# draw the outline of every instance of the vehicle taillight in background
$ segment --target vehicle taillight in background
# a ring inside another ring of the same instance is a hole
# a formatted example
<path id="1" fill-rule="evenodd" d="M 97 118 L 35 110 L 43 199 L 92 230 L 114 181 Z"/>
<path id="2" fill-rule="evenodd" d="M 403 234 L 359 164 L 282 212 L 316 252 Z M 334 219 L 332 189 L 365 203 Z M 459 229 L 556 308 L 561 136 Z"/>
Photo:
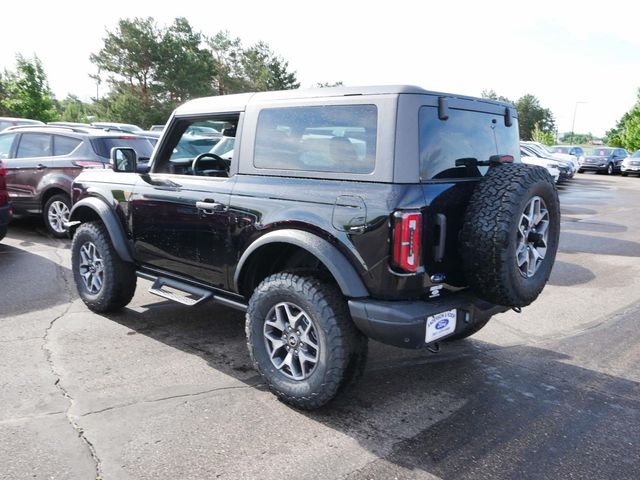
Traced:
<path id="1" fill-rule="evenodd" d="M 399 270 L 409 273 L 413 273 L 418 271 L 420 267 L 421 253 L 422 214 L 419 212 L 395 212 L 394 217 L 392 255 L 392 262 L 394 267 Z"/>
<path id="2" fill-rule="evenodd" d="M 104 163 L 103 162 L 91 161 L 73 161 L 72 163 L 77 166 L 84 168 L 106 168 Z"/>

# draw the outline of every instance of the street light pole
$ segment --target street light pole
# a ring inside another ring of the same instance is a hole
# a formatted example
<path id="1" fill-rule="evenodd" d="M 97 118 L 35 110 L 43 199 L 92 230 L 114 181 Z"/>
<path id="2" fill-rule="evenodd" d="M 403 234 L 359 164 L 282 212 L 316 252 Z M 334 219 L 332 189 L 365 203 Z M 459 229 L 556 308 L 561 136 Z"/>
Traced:
<path id="1" fill-rule="evenodd" d="M 577 101 L 575 102 L 574 111 L 572 124 L 571 135 L 571 143 L 575 143 L 574 134 L 575 122 L 578 104 L 583 104 L 588 102 L 582 101 Z"/>

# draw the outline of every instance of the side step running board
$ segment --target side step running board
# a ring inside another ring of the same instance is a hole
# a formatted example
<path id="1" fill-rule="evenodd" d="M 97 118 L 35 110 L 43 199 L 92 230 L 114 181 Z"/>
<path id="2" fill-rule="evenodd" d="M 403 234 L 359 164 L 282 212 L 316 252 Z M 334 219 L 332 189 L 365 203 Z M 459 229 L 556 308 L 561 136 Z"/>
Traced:
<path id="1" fill-rule="evenodd" d="M 138 277 L 154 282 L 148 292 L 166 299 L 180 303 L 187 306 L 193 306 L 198 304 L 205 300 L 210 299 L 217 303 L 242 311 L 246 312 L 247 308 L 247 304 L 216 294 L 210 290 L 177 280 L 153 275 L 143 271 L 136 271 Z M 175 291 L 170 291 L 163 287 L 167 287 Z"/>
<path id="2" fill-rule="evenodd" d="M 206 290 L 171 279 L 161 277 L 157 277 L 149 291 L 150 293 L 188 306 L 193 306 L 212 297 L 212 293 Z M 162 287 L 167 287 L 185 293 L 182 294 L 166 290 Z"/>

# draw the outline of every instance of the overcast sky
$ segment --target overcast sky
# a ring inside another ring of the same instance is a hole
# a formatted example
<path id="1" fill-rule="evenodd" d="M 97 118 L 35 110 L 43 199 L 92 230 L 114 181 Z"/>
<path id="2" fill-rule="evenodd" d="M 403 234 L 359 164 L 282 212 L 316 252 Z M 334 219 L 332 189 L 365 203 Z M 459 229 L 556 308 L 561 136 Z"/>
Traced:
<path id="1" fill-rule="evenodd" d="M 113 30 L 120 18 L 152 16 L 162 25 L 170 23 L 177 16 L 185 16 L 196 29 L 211 35 L 224 28 L 248 45 L 262 39 L 289 62 L 304 87 L 318 82 L 342 80 L 348 86 L 383 84 L 414 84 L 428 89 L 479 96 L 483 89 L 491 89 L 514 100 L 530 92 L 554 113 L 559 131 L 570 131 L 576 106 L 575 130 L 602 135 L 633 105 L 640 82 L 640 34 L 638 30 L 638 7 L 629 1 L 571 2 L 538 0 L 529 2 L 509 1 L 488 2 L 444 0 L 429 2 L 396 0 L 356 2 L 327 0 L 310 2 L 299 1 L 197 1 L 181 2 L 114 0 L 103 2 L 13 0 L 4 4 L 0 31 L 0 69 L 13 68 L 16 52 L 29 57 L 36 53 L 43 62 L 53 93 L 61 99 L 71 92 L 86 100 L 95 95 L 96 85 L 87 75 L 96 72 L 88 56 L 101 48 L 106 29 Z"/>

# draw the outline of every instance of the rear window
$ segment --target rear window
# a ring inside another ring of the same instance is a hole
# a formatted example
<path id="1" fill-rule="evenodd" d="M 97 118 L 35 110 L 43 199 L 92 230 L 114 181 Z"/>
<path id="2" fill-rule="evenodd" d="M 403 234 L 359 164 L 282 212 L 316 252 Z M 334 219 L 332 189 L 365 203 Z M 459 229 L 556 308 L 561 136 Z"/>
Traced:
<path id="1" fill-rule="evenodd" d="M 153 146 L 149 140 L 145 138 L 129 137 L 109 137 L 92 138 L 91 143 L 96 154 L 105 158 L 110 158 L 111 149 L 115 147 L 125 147 L 132 148 L 136 151 L 138 158 L 150 158 L 153 150 Z"/>
<path id="2" fill-rule="evenodd" d="M 260 112 L 256 135 L 254 163 L 256 168 L 325 172 L 365 174 L 373 172 L 375 165 L 377 129 L 377 107 L 373 105 L 346 105 L 340 106 L 298 107 L 264 109 Z"/>
<path id="3" fill-rule="evenodd" d="M 511 127 L 505 125 L 503 116 L 487 113 L 453 109 L 448 110 L 448 120 L 439 120 L 437 107 L 423 106 L 419 112 L 420 181 L 448 178 L 466 178 L 479 177 L 485 174 L 489 167 L 456 166 L 456 159 L 474 158 L 480 161 L 488 160 L 492 155 L 500 154 L 511 155 L 519 160 L 520 152 L 518 126 L 515 118 Z"/>

